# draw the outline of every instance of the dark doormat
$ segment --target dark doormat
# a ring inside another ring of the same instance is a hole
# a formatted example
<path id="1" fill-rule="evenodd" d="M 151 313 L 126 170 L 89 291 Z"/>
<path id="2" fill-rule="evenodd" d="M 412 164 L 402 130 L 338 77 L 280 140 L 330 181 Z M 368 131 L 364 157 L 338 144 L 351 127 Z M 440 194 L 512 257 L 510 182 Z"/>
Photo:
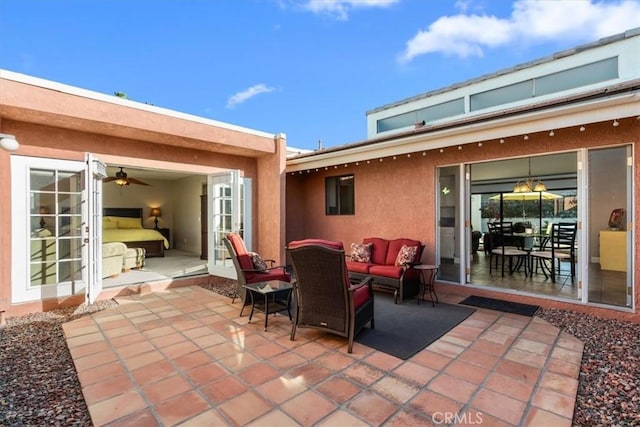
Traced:
<path id="1" fill-rule="evenodd" d="M 475 310 L 470 308 L 442 303 L 432 307 L 431 303 L 422 303 L 418 305 L 415 300 L 409 300 L 402 304 L 394 304 L 392 295 L 376 292 L 374 304 L 375 329 L 364 327 L 356 337 L 354 341 L 391 355 L 406 360 L 439 338 L 472 314 Z"/>
<path id="2" fill-rule="evenodd" d="M 481 308 L 490 309 L 510 313 L 532 317 L 539 308 L 539 305 L 532 305 L 508 301 L 472 295 L 463 300 L 459 304 L 469 305 Z"/>

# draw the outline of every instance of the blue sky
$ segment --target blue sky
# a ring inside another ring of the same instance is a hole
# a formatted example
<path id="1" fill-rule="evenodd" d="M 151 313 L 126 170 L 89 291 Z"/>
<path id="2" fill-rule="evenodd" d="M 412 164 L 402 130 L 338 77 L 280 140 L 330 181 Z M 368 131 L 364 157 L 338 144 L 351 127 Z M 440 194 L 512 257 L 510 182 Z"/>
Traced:
<path id="1" fill-rule="evenodd" d="M 315 149 L 320 139 L 326 147 L 366 140 L 366 111 L 425 92 L 486 74 L 640 26 L 640 0 L 618 1 L 567 0 L 532 1 L 480 0 L 437 1 L 415 0 L 88 0 L 68 1 L 0 0 L 0 68 L 107 94 L 123 92 L 133 100 L 272 133 L 285 132 L 289 146 Z"/>

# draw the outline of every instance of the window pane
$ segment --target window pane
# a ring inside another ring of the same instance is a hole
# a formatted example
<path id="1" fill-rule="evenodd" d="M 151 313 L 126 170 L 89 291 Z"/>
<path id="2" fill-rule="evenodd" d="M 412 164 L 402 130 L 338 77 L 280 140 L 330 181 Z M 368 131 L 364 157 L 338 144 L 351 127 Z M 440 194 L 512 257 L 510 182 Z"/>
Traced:
<path id="1" fill-rule="evenodd" d="M 326 215 L 353 215 L 355 212 L 355 206 L 354 175 L 345 175 L 347 176 L 333 177 L 327 177 L 325 180 L 325 211 Z"/>
<path id="2" fill-rule="evenodd" d="M 471 95 L 470 98 L 470 110 L 473 111 L 494 106 L 525 99 L 533 97 L 533 80 L 528 80 L 526 81 L 503 87 Z"/>
<path id="3" fill-rule="evenodd" d="M 55 171 L 32 169 L 30 171 L 30 191 L 55 191 Z"/>
<path id="4" fill-rule="evenodd" d="M 535 94 L 539 96 L 600 82 L 616 78 L 618 77 L 618 66 L 617 57 L 604 60 L 545 76 L 535 79 Z"/>
<path id="5" fill-rule="evenodd" d="M 82 190 L 84 181 L 82 172 L 72 172 L 58 171 L 58 192 L 78 192 Z"/>

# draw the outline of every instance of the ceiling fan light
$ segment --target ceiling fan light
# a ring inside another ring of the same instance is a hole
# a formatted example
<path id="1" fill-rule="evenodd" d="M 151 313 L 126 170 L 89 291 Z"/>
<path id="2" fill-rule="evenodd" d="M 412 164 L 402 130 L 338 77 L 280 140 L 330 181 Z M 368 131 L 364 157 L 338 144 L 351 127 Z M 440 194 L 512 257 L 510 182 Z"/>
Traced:
<path id="1" fill-rule="evenodd" d="M 116 184 L 120 186 L 125 186 L 129 184 L 127 179 L 125 178 L 117 178 L 115 181 Z"/>

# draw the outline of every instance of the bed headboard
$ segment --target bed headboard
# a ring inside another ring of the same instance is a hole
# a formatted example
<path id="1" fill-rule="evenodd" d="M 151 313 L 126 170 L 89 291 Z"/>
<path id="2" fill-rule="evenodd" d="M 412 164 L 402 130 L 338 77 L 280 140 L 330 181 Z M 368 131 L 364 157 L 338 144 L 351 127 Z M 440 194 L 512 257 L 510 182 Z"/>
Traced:
<path id="1" fill-rule="evenodd" d="M 143 219 L 142 213 L 143 209 L 141 208 L 108 208 L 104 207 L 103 210 L 103 216 L 112 216 L 125 217 L 138 218 Z"/>

